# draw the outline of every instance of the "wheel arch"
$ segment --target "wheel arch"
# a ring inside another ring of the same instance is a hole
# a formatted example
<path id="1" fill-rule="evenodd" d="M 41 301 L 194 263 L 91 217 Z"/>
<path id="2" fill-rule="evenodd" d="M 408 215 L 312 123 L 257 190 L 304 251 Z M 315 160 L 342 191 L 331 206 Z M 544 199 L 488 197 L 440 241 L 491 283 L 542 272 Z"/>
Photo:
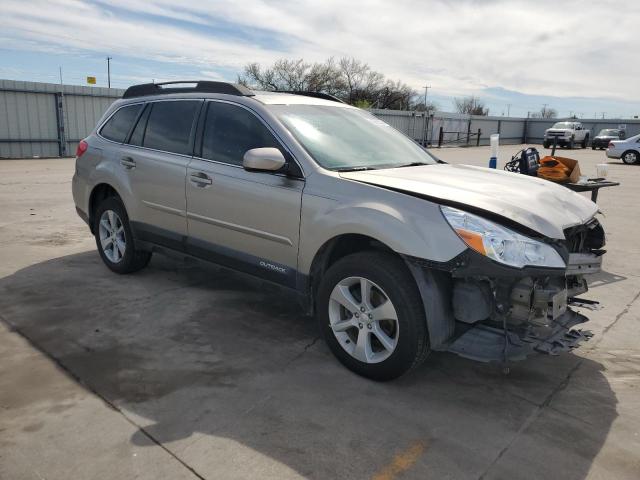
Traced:
<path id="1" fill-rule="evenodd" d="M 308 298 L 308 309 L 310 314 L 313 314 L 315 307 L 315 296 L 320 280 L 326 271 L 336 262 L 347 255 L 363 251 L 375 250 L 388 252 L 399 257 L 401 256 L 386 243 L 368 235 L 357 233 L 343 233 L 334 236 L 323 243 L 314 256 L 312 260 L 306 282 L 304 286 L 304 293 Z"/>
<path id="2" fill-rule="evenodd" d="M 452 282 L 450 274 L 446 272 L 427 269 L 417 263 L 411 258 L 397 252 L 385 243 L 371 236 L 352 233 L 336 235 L 324 243 L 314 257 L 312 262 L 305 293 L 307 312 L 310 316 L 315 314 L 315 300 L 320 281 L 325 272 L 336 262 L 347 255 L 363 251 L 377 250 L 387 252 L 400 258 L 405 265 L 409 274 L 415 280 L 423 305 L 431 347 L 437 349 L 442 345 L 453 335 L 455 322 L 451 306 L 451 294 Z"/>
<path id="3" fill-rule="evenodd" d="M 102 182 L 95 185 L 92 189 L 89 197 L 88 210 L 87 214 L 89 218 L 89 226 L 93 234 L 94 213 L 101 201 L 113 196 L 118 198 L 122 201 L 123 200 L 117 189 L 107 182 Z"/>

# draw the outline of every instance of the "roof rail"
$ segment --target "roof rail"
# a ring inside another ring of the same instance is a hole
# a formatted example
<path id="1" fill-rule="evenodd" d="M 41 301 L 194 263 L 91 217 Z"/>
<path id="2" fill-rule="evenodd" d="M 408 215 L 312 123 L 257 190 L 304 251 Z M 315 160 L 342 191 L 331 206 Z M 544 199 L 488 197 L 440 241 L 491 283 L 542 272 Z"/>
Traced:
<path id="1" fill-rule="evenodd" d="M 128 88 L 123 95 L 124 98 L 177 93 L 215 93 L 242 96 L 255 96 L 254 92 L 243 85 L 225 82 L 211 81 L 171 81 L 173 82 L 153 83 L 134 85 Z M 171 85 L 182 85 L 172 87 Z M 194 85 L 192 86 L 183 86 L 185 85 Z"/>
<path id="2" fill-rule="evenodd" d="M 275 90 L 275 92 L 280 93 L 286 93 L 290 94 L 306 96 L 311 97 L 333 101 L 341 103 L 347 103 L 342 100 L 332 95 L 326 93 L 309 91 L 291 91 Z"/>

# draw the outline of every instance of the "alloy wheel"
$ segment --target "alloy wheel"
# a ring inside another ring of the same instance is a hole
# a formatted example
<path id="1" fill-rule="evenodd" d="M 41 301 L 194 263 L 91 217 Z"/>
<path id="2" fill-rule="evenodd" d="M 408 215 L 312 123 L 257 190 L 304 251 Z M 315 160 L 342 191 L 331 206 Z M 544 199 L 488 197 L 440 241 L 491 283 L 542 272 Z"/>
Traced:
<path id="1" fill-rule="evenodd" d="M 638 156 L 639 155 L 634 152 L 628 152 L 624 154 L 623 158 L 623 162 L 628 164 L 632 164 L 636 162 L 638 160 Z"/>
<path id="2" fill-rule="evenodd" d="M 363 277 L 348 277 L 339 282 L 334 288 L 329 298 L 329 316 L 330 326 L 341 347 L 354 358 L 365 363 L 378 363 L 387 359 L 395 350 L 398 344 L 399 328 L 397 312 L 387 294 L 375 283 Z"/>
<path id="3" fill-rule="evenodd" d="M 126 238 L 123 223 L 117 213 L 112 210 L 105 210 L 101 216 L 99 224 L 99 235 L 101 247 L 105 256 L 113 263 L 119 263 L 124 257 L 126 249 Z"/>

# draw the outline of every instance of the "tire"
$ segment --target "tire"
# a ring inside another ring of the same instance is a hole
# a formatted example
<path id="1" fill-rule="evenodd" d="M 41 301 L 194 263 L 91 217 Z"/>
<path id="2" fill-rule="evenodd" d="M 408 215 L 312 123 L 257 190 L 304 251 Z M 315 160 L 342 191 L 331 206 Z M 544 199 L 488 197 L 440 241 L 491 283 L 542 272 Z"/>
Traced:
<path id="1" fill-rule="evenodd" d="M 115 273 L 124 274 L 135 272 L 145 267 L 149 263 L 152 253 L 136 249 L 135 242 L 129 223 L 127 212 L 121 200 L 116 197 L 109 197 L 102 201 L 96 209 L 93 216 L 96 245 L 101 258 L 107 267 Z"/>
<path id="2" fill-rule="evenodd" d="M 587 148 L 589 139 L 589 136 L 585 136 L 585 137 L 582 142 L 581 146 L 583 149 Z"/>
<path id="3" fill-rule="evenodd" d="M 317 293 L 316 316 L 320 330 L 330 349 L 342 364 L 359 375 L 378 381 L 388 381 L 401 376 L 422 363 L 430 351 L 427 327 L 423 304 L 416 282 L 401 258 L 385 252 L 368 251 L 348 255 L 331 266 L 322 278 Z M 368 302 L 362 302 L 363 280 L 370 294 Z M 370 348 L 360 348 L 360 340 Z"/>
<path id="4" fill-rule="evenodd" d="M 592 148 L 591 146 L 592 150 L 596 150 L 596 146 L 592 144 Z"/>
<path id="5" fill-rule="evenodd" d="M 624 152 L 621 156 L 621 158 L 624 163 L 629 165 L 637 163 L 640 159 L 640 156 L 637 151 L 629 150 Z"/>
<path id="6" fill-rule="evenodd" d="M 543 147 L 548 149 L 549 147 L 550 149 L 550 145 L 549 142 L 545 142 L 547 141 L 543 142 Z"/>
<path id="7" fill-rule="evenodd" d="M 567 145 L 569 149 L 574 149 L 574 145 L 575 143 L 573 137 L 568 144 L 569 145 Z"/>

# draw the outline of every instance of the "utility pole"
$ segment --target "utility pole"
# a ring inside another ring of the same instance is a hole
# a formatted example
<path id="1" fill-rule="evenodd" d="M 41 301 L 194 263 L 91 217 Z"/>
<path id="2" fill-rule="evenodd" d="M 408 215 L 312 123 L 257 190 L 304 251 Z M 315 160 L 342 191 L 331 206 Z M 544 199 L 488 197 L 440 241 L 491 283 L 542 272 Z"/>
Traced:
<path id="1" fill-rule="evenodd" d="M 605 119 L 605 116 L 606 112 L 602 112 L 602 119 Z"/>
<path id="2" fill-rule="evenodd" d="M 427 85 L 423 88 L 425 89 L 424 102 L 425 108 L 425 112 L 427 109 L 427 99 L 428 89 L 432 87 L 428 85 Z"/>
<path id="3" fill-rule="evenodd" d="M 108 88 L 111 88 L 110 81 L 110 60 L 113 58 L 109 56 L 106 57 L 107 62 L 108 78 Z"/>
<path id="4" fill-rule="evenodd" d="M 55 94 L 56 110 L 56 117 L 57 131 L 59 155 L 61 157 L 67 156 L 65 155 L 67 150 L 64 123 L 65 125 L 64 116 L 64 90 L 62 70 L 62 66 L 59 66 L 60 90 L 59 94 Z"/>
<path id="5" fill-rule="evenodd" d="M 547 106 L 549 104 L 544 103 L 546 104 L 543 104 L 543 107 L 541 112 L 541 116 L 542 118 L 546 118 Z"/>
<path id="6" fill-rule="evenodd" d="M 511 116 L 510 115 L 510 110 L 511 104 L 507 104 L 507 117 Z"/>
<path id="7" fill-rule="evenodd" d="M 432 87 L 429 85 L 425 85 L 424 90 L 425 88 L 424 103 L 424 129 L 422 137 L 423 141 L 422 144 L 426 147 L 427 142 L 428 120 L 428 116 L 427 101 L 428 89 Z"/>

